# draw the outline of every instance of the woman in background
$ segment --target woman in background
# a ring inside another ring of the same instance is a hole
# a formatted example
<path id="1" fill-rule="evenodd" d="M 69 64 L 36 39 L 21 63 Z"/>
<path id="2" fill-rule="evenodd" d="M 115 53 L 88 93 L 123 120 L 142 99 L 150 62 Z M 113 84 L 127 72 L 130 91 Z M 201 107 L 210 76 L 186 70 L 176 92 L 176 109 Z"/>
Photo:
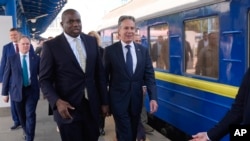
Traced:
<path id="1" fill-rule="evenodd" d="M 96 38 L 99 48 L 99 52 L 101 57 L 103 58 L 103 54 L 104 50 L 101 46 L 101 38 L 99 34 L 95 31 L 91 31 L 87 34 L 89 35 Z M 104 127 L 105 125 L 105 116 L 100 115 L 100 119 L 99 126 L 100 135 L 105 135 Z"/>

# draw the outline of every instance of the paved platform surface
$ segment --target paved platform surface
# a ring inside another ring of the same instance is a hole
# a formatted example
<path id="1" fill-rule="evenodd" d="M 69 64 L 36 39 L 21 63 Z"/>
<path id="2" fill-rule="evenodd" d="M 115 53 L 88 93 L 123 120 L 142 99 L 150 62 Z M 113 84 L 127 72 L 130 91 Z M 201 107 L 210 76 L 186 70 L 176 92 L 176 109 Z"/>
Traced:
<path id="1" fill-rule="evenodd" d="M 35 141 L 59 141 L 61 140 L 59 134 L 56 130 L 56 124 L 53 120 L 53 116 L 48 116 L 48 105 L 47 100 L 42 99 L 38 101 L 37 112 L 37 119 L 36 132 Z M 14 125 L 13 124 L 10 113 L 10 108 L 8 107 L 0 107 L 0 141 L 23 141 L 22 136 L 22 128 L 10 131 L 10 126 Z M 106 117 L 105 126 L 105 130 L 106 134 L 105 136 L 101 136 L 99 137 L 99 141 L 115 141 L 115 139 L 114 124 L 112 116 L 107 118 Z M 155 131 L 151 133 L 153 134 L 148 134 L 146 135 L 147 137 L 146 141 L 171 141 L 159 133 Z"/>

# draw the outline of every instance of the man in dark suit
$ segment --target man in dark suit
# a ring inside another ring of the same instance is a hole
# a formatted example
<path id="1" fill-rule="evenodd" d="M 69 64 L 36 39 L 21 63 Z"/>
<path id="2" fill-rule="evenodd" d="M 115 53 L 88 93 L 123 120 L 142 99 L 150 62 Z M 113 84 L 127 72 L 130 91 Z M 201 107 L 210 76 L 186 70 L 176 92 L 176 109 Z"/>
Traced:
<path id="1" fill-rule="evenodd" d="M 100 111 L 101 113 L 101 109 L 104 115 L 108 115 L 108 104 L 107 87 L 103 65 L 98 50 L 98 45 L 95 38 L 82 33 L 81 18 L 79 13 L 73 9 L 67 9 L 62 14 L 62 20 L 61 25 L 64 31 L 65 32 L 51 40 L 45 42 L 42 50 L 40 66 L 40 79 L 41 89 L 53 110 L 54 118 L 58 125 L 62 141 L 97 141 L 99 136 L 99 128 L 98 124 Z"/>
<path id="2" fill-rule="evenodd" d="M 10 93 L 10 98 L 14 101 L 15 105 L 18 115 L 21 124 L 25 134 L 26 141 L 33 141 L 35 136 L 36 114 L 36 110 L 37 104 L 39 97 L 39 87 L 38 80 L 39 62 L 40 60 L 38 56 L 33 53 L 29 53 L 30 47 L 30 40 L 27 36 L 22 36 L 19 40 L 19 48 L 20 52 L 12 56 L 8 57 L 8 61 L 7 61 L 4 73 L 2 89 L 2 93 L 4 102 L 8 102 L 9 98 L 8 93 Z M 9 84 L 12 80 L 11 85 Z"/>
<path id="3" fill-rule="evenodd" d="M 117 42 L 112 45 L 105 48 L 104 55 L 104 62 L 108 80 L 109 90 L 110 107 L 114 118 L 116 130 L 116 134 L 118 141 L 136 141 L 137 128 L 139 123 L 143 100 L 143 95 L 142 86 L 146 85 L 150 100 L 150 113 L 156 112 L 158 107 L 157 100 L 157 96 L 154 72 L 151 60 L 147 48 L 143 47 L 142 45 L 136 44 L 133 41 L 135 33 L 135 21 L 134 17 L 130 16 L 120 16 L 118 23 L 118 36 L 121 41 Z"/>
<path id="4" fill-rule="evenodd" d="M 193 139 L 190 141 L 207 141 L 209 140 L 214 141 L 218 141 L 228 133 L 229 133 L 229 126 L 234 124 L 243 125 L 249 125 L 250 123 L 250 95 L 250 91 L 249 87 L 250 81 L 250 69 L 248 69 L 248 70 L 243 78 L 243 80 L 238 91 L 238 93 L 233 104 L 231 108 L 217 125 L 210 129 L 206 132 L 202 132 L 198 133 L 195 135 L 193 135 Z"/>
<path id="5" fill-rule="evenodd" d="M 10 31 L 10 36 L 11 42 L 5 45 L 4 46 L 2 51 L 2 55 L 0 67 L 0 82 L 1 84 L 3 80 L 3 76 L 7 60 L 8 57 L 14 55 L 16 54 L 14 53 L 18 53 L 18 47 L 17 43 L 21 33 L 19 32 L 17 28 L 11 28 Z M 10 103 L 11 111 L 13 122 L 14 120 L 14 125 L 11 127 L 10 128 L 11 130 L 18 129 L 16 128 L 20 127 L 20 120 L 18 118 L 17 111 L 16 111 L 14 103 L 11 98 Z M 33 46 L 31 44 L 30 51 L 30 52 L 34 52 Z"/>

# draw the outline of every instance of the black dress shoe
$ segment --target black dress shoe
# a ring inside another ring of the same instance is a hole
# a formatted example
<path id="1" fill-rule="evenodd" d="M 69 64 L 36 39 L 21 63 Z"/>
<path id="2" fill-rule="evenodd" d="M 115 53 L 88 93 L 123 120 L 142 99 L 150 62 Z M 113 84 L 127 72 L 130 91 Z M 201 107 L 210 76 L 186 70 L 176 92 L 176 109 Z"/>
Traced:
<path id="1" fill-rule="evenodd" d="M 12 130 L 18 129 L 18 128 L 22 126 L 19 124 L 18 125 L 14 125 L 11 127 L 9 128 Z"/>

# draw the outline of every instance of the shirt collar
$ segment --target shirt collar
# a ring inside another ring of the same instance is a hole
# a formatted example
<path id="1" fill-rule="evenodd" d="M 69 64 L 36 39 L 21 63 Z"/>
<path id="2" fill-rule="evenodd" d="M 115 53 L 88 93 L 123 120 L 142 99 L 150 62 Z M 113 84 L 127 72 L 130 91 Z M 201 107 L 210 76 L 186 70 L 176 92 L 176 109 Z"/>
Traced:
<path id="1" fill-rule="evenodd" d="M 24 54 L 20 52 L 19 51 L 20 56 L 27 55 L 25 56 L 29 56 L 29 52 L 28 52 L 25 54 Z"/>
<path id="2" fill-rule="evenodd" d="M 70 41 L 70 42 L 75 40 L 76 39 L 80 40 L 80 38 L 81 40 L 80 35 L 75 38 L 71 37 L 71 36 L 64 32 L 64 34 L 67 40 Z"/>
<path id="3" fill-rule="evenodd" d="M 133 43 L 134 42 L 129 42 L 131 43 L 127 44 L 121 40 L 122 47 L 126 47 L 124 46 L 129 45 L 132 47 L 134 46 Z"/>

